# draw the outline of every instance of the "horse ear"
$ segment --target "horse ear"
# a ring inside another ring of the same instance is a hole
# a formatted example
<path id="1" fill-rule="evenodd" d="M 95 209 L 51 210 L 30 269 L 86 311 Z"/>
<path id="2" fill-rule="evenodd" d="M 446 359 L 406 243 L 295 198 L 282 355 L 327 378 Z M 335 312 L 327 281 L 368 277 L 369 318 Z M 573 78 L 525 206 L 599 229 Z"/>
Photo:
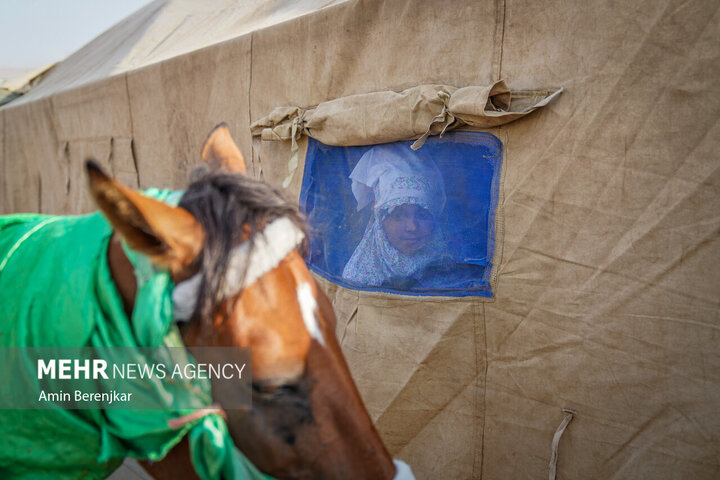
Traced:
<path id="1" fill-rule="evenodd" d="M 210 133 L 204 143 L 201 153 L 202 160 L 209 164 L 218 163 L 226 170 L 233 173 L 237 173 L 246 174 L 247 171 L 245 161 L 239 149 L 231 136 L 227 124 L 223 122 L 215 127 Z"/>
<path id="2" fill-rule="evenodd" d="M 169 267 L 172 274 L 180 274 L 193 262 L 202 249 L 204 238 L 204 230 L 197 220 L 185 209 L 178 207 L 173 207 L 155 199 L 145 196 L 134 190 L 107 176 L 93 160 L 87 160 L 86 165 L 90 189 L 95 201 L 113 226 L 124 238 L 131 248 L 149 256 L 153 262 Z"/>

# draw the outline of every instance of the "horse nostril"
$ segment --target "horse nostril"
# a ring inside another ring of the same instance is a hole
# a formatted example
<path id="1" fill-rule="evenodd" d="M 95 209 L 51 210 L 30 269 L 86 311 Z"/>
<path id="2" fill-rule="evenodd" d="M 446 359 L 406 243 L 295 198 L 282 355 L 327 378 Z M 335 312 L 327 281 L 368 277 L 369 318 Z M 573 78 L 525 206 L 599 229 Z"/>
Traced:
<path id="1" fill-rule="evenodd" d="M 278 385 L 256 382 L 252 382 L 252 388 L 253 392 L 260 395 L 267 396 L 294 395 L 299 394 L 299 385 L 295 384 L 284 384 Z"/>

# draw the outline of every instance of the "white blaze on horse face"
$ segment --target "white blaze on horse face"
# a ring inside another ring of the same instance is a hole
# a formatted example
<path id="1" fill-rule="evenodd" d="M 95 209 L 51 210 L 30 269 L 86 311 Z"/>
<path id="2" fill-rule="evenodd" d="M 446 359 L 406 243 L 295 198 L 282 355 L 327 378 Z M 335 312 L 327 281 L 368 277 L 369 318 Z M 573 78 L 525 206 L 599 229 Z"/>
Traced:
<path id="1" fill-rule="evenodd" d="M 282 217 L 273 221 L 260 232 L 254 240 L 254 244 L 251 253 L 249 242 L 245 242 L 231 251 L 224 293 L 225 298 L 229 298 L 245 287 L 249 286 L 274 268 L 303 242 L 304 236 L 303 232 L 287 217 Z"/>
<path id="2" fill-rule="evenodd" d="M 317 340 L 321 345 L 325 345 L 324 339 L 317 320 L 316 312 L 318 308 L 316 300 L 313 294 L 311 285 L 307 282 L 304 282 L 298 285 L 297 292 L 298 300 L 304 322 L 307 330 L 311 337 Z"/>
<path id="3" fill-rule="evenodd" d="M 230 298 L 245 287 L 249 286 L 274 268 L 303 242 L 304 236 L 303 232 L 287 217 L 282 217 L 273 221 L 261 232 L 257 235 L 251 253 L 249 242 L 244 242 L 231 250 L 223 295 L 224 298 Z M 188 321 L 195 309 L 201 283 L 200 273 L 176 285 L 172 294 L 174 317 L 176 321 Z"/>

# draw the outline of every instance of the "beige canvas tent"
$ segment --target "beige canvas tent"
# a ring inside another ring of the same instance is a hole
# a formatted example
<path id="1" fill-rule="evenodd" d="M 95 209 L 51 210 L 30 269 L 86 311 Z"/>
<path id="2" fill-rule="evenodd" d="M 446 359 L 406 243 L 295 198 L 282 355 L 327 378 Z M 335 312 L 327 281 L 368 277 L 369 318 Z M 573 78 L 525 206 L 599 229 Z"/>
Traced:
<path id="1" fill-rule="evenodd" d="M 250 162 L 252 173 L 298 196 L 308 135 L 336 144 L 375 143 L 438 133 L 446 126 L 489 131 L 503 142 L 504 156 L 494 265 L 495 298 L 429 298 L 360 292 L 322 282 L 337 309 L 339 338 L 372 417 L 393 455 L 409 462 L 419 479 L 535 479 L 548 477 L 553 450 L 557 455 L 557 479 L 711 479 L 720 477 L 720 122 L 720 4 L 713 0 L 604 2 L 486 0 L 430 1 L 424 0 L 306 1 L 292 2 L 159 0 L 134 14 L 61 63 L 33 90 L 0 109 L 0 210 L 74 214 L 92 209 L 80 167 L 87 156 L 95 157 L 130 185 L 181 187 L 210 128 L 225 119 Z M 555 430 L 570 416 L 563 409 L 576 412 L 561 437 Z M 509 88 L 486 95 L 503 78 Z M 497 126 L 498 115 L 514 121 Z"/>

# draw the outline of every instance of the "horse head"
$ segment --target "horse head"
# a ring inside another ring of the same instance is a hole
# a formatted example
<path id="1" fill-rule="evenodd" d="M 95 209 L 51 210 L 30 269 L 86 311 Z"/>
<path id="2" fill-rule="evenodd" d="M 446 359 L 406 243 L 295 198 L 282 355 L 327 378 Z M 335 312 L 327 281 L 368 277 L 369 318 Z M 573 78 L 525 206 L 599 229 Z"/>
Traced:
<path id="1" fill-rule="evenodd" d="M 227 423 L 235 443 L 259 469 L 278 478 L 405 478 L 406 465 L 393 461 L 372 424 L 343 357 L 335 335 L 335 318 L 330 302 L 312 278 L 301 256 L 305 235 L 303 219 L 298 210 L 269 185 L 246 176 L 246 163 L 223 123 L 211 132 L 202 150 L 202 158 L 210 166 L 189 185 L 177 207 L 143 195 L 106 176 L 96 166 L 88 165 L 91 191 L 100 208 L 127 244 L 170 272 L 175 285 L 173 300 L 186 307 L 181 332 L 186 345 L 250 347 L 252 359 L 252 407 L 246 410 L 227 410 Z M 117 241 L 112 241 L 107 255 L 113 275 L 127 309 L 131 310 L 136 286 L 131 269 Z M 214 398 L 221 406 L 224 398 Z"/>

